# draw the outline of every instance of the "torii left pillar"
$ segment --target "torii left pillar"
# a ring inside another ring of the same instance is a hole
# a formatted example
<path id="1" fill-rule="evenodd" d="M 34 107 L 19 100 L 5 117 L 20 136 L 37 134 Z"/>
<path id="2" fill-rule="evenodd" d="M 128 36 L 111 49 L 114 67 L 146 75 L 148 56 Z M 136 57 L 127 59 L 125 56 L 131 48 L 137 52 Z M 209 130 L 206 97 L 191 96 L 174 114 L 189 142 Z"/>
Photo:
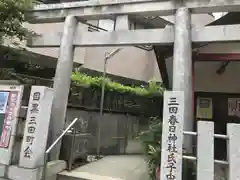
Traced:
<path id="1" fill-rule="evenodd" d="M 70 89 L 71 79 L 73 64 L 73 59 L 74 47 L 73 43 L 78 22 L 74 16 L 67 16 L 65 20 L 64 29 L 62 36 L 57 65 L 54 81 L 54 95 L 51 116 L 49 142 L 52 143 L 60 136 L 63 130 L 65 123 L 65 117 L 67 108 L 69 89 Z M 50 153 L 50 159 L 55 160 L 59 159 L 61 143 L 60 141 L 56 146 Z"/>

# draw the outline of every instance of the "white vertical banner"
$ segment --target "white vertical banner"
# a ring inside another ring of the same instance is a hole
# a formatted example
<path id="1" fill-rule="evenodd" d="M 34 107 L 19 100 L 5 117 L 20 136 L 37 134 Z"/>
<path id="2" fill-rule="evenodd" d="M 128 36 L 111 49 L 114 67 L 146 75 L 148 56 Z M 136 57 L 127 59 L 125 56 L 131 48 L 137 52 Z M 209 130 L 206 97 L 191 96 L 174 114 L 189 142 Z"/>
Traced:
<path id="1" fill-rule="evenodd" d="M 43 165 L 44 159 L 44 155 L 46 147 L 47 142 L 49 125 L 50 121 L 51 110 L 53 98 L 53 89 L 42 86 L 32 86 L 29 101 L 27 114 L 25 127 L 23 140 L 21 150 L 20 157 L 19 166 L 27 168 L 36 168 Z"/>
<path id="2" fill-rule="evenodd" d="M 183 128 L 184 120 L 183 116 L 184 110 L 184 91 L 164 91 L 164 105 L 163 114 L 162 139 L 161 144 L 162 142 L 161 157 L 161 163 L 160 180 L 182 180 L 182 155 L 183 133 Z"/>

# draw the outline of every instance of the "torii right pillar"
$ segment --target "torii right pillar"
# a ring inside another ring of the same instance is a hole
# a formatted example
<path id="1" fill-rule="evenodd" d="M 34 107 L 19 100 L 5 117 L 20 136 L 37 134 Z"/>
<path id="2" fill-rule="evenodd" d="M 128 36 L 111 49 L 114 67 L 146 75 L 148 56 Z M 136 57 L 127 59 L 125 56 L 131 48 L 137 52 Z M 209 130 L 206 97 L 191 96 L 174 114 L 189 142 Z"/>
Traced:
<path id="1" fill-rule="evenodd" d="M 191 36 L 192 38 L 191 31 L 191 15 L 188 8 L 184 7 L 180 7 L 176 12 L 175 19 L 175 38 L 174 45 L 173 68 L 173 91 L 184 91 L 184 131 L 193 131 L 193 123 L 194 119 L 193 114 L 193 96 L 192 73 L 192 43 Z M 184 143 L 183 147 L 188 153 L 192 153 L 192 138 L 189 136 L 184 136 Z"/>

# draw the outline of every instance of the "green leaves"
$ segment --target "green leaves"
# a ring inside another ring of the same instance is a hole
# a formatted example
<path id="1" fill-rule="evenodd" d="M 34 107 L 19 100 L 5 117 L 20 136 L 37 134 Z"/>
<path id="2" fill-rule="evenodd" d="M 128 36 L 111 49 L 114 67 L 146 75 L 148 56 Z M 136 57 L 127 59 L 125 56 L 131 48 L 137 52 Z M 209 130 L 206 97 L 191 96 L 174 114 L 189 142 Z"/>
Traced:
<path id="1" fill-rule="evenodd" d="M 114 91 L 122 93 L 131 93 L 136 94 L 142 96 L 154 95 L 159 94 L 157 95 L 162 95 L 164 88 L 160 85 L 154 82 L 151 82 L 152 84 L 145 88 L 139 87 L 134 87 L 123 85 L 119 83 L 113 81 L 107 78 L 105 80 L 105 86 L 106 90 L 110 91 Z M 78 72 L 73 72 L 72 75 L 72 81 L 77 85 L 86 86 L 94 88 L 100 88 L 102 84 L 103 79 L 104 81 L 103 77 L 92 77 L 82 73 Z M 154 86 L 152 85 L 153 83 L 154 85 Z"/>
<path id="2" fill-rule="evenodd" d="M 161 158 L 161 141 L 160 143 L 162 132 L 162 128 L 161 121 L 158 117 L 154 117 L 150 119 L 150 123 L 149 128 L 148 130 L 140 133 L 139 137 L 143 144 L 145 150 L 146 160 L 146 161 L 148 165 L 148 172 L 150 180 L 154 180 L 156 179 L 155 174 L 156 167 L 160 164 Z"/>
<path id="3" fill-rule="evenodd" d="M 27 29 L 23 27 L 23 23 L 27 20 L 25 15 L 26 11 L 32 8 L 35 2 L 35 0 L 0 0 L 0 38 L 7 37 L 15 37 L 20 39 L 20 40 L 24 39 L 28 31 Z"/>

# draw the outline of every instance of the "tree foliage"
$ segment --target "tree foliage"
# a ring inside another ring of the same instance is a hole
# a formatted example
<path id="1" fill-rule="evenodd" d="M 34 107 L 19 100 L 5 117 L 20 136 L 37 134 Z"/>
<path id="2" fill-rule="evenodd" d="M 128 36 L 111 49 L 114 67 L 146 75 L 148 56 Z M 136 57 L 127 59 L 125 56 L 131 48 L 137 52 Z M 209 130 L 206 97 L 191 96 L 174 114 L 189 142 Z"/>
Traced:
<path id="1" fill-rule="evenodd" d="M 21 41 L 25 37 L 27 32 L 28 32 L 26 28 L 24 28 L 23 24 L 26 20 L 26 11 L 32 8 L 35 3 L 35 0 L 0 0 L 0 38 L 7 37 L 15 37 L 20 39 Z"/>
<path id="2" fill-rule="evenodd" d="M 148 167 L 149 180 L 156 180 L 156 175 L 155 171 L 157 167 L 159 167 L 161 160 L 161 144 L 162 128 L 162 120 L 158 117 L 152 117 L 150 120 L 150 122 L 149 129 L 140 133 L 139 137 L 143 144 L 144 150 L 146 156 L 146 160 Z"/>

